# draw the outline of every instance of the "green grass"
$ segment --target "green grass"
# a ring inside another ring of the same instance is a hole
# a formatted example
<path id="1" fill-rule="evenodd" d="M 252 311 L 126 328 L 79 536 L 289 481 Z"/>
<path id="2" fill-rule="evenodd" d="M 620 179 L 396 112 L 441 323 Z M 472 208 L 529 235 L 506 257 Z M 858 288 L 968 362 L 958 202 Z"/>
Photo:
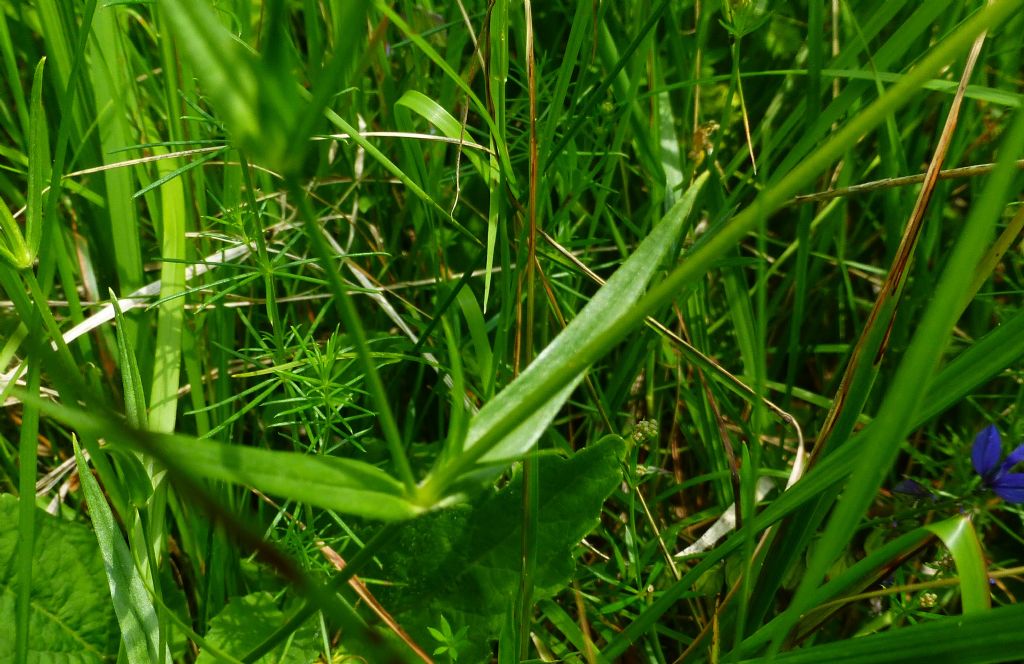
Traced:
<path id="1" fill-rule="evenodd" d="M 905 661 L 1011 662 L 1024 646 L 1016 624 L 1023 552 L 1020 507 L 997 497 L 971 467 L 972 440 L 990 423 L 1017 445 L 1024 316 L 1021 312 L 1021 39 L 1024 3 L 799 2 L 457 3 L 43 0 L 0 7 L 0 291 L 0 491 L 20 498 L 0 531 L 0 661 L 45 661 L 68 653 L 79 662 L 546 661 L 580 662 Z M 102 569 L 110 596 L 99 593 L 67 570 Z M 923 488 L 916 496 L 898 490 L 906 479 Z"/>

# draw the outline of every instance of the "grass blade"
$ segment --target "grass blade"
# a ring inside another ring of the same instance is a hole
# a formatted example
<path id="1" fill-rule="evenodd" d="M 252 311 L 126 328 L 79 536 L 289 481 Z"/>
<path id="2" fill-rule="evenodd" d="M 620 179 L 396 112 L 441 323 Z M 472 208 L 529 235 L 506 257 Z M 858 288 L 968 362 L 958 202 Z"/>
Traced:
<path id="1" fill-rule="evenodd" d="M 1019 604 L 982 613 L 955 618 L 944 618 L 881 634 L 808 648 L 766 659 L 743 660 L 743 662 L 779 662 L 785 664 L 817 664 L 821 662 L 864 662 L 910 664 L 933 664 L 937 662 L 954 662 L 962 664 L 1015 661 L 1024 649 L 1024 632 L 1018 628 L 1024 617 L 1024 606 Z"/>
<path id="2" fill-rule="evenodd" d="M 988 578 L 986 571 L 985 557 L 977 534 L 969 517 L 963 515 L 925 526 L 932 532 L 942 539 L 954 560 L 960 581 L 963 610 L 964 615 L 981 613 L 991 608 Z"/>
<path id="3" fill-rule="evenodd" d="M 160 625 L 150 596 L 134 563 L 132 555 L 121 534 L 108 504 L 76 441 L 74 451 L 79 476 L 90 512 L 104 563 L 114 607 L 121 630 L 128 661 L 132 664 L 145 664 L 170 661 L 170 653 L 165 649 L 161 653 Z"/>

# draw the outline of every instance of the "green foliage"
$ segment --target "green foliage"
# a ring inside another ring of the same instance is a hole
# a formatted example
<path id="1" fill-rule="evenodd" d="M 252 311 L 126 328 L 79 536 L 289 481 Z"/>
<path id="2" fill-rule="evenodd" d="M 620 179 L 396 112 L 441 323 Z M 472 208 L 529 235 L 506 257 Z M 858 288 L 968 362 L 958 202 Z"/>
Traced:
<path id="1" fill-rule="evenodd" d="M 427 627 L 429 634 L 441 644 L 433 650 L 433 655 L 444 655 L 449 662 L 457 662 L 459 653 L 468 649 L 471 645 L 466 638 L 469 628 L 466 624 L 455 633 L 446 619 L 442 614 L 439 628 Z"/>
<path id="2" fill-rule="evenodd" d="M 258 592 L 232 598 L 220 612 L 212 618 L 205 637 L 208 647 L 200 652 L 196 664 L 212 664 L 225 661 L 224 656 L 239 658 L 245 653 L 268 632 L 280 624 L 284 616 L 273 596 L 267 592 Z M 261 664 L 308 664 L 315 659 L 319 650 L 314 629 L 310 626 L 304 626 L 296 631 L 289 641 L 280 645 L 275 651 L 257 660 Z"/>
<path id="3" fill-rule="evenodd" d="M 970 664 L 986 662 L 1006 662 L 1015 660 L 1024 644 L 1024 638 L 1017 626 L 1024 615 L 1024 606 L 1017 605 L 994 610 L 985 618 L 970 616 L 955 618 L 943 618 L 883 634 L 868 636 L 854 640 L 811 647 L 774 657 L 770 660 L 787 664 L 800 664 L 826 661 L 833 662 L 879 662 L 927 664 L 938 661 Z M 768 660 L 756 659 L 743 662 L 762 662 Z"/>
<path id="4" fill-rule="evenodd" d="M 173 0 L 163 3 L 162 8 L 182 45 L 182 50 L 191 60 L 206 92 L 211 98 L 234 145 L 269 167 L 287 172 L 301 164 L 304 151 L 289 143 L 289 134 L 293 129 L 304 106 L 291 76 L 287 53 L 280 41 L 286 38 L 282 34 L 281 16 L 274 16 L 270 22 L 270 45 L 263 58 L 253 54 L 221 22 L 213 8 L 204 3 Z M 284 3 L 274 1 L 271 5 L 280 9 Z"/>
<path id="5" fill-rule="evenodd" d="M 522 475 L 517 475 L 508 485 L 498 491 L 476 497 L 470 505 L 428 514 L 402 526 L 392 545 L 382 553 L 384 567 L 395 586 L 380 593 L 396 616 L 411 628 L 414 636 L 427 637 L 427 628 L 435 625 L 435 616 L 445 616 L 457 631 L 468 628 L 466 636 L 471 647 L 459 652 L 472 662 L 482 661 L 491 641 L 497 640 L 511 599 L 518 590 L 522 552 L 522 531 L 518 511 L 523 499 Z M 540 554 L 536 573 L 535 598 L 555 595 L 573 575 L 575 565 L 572 553 L 582 538 L 596 527 L 602 504 L 621 481 L 620 467 L 625 448 L 621 437 L 610 436 L 565 459 L 546 456 L 538 460 L 537 545 Z"/>
<path id="6" fill-rule="evenodd" d="M 16 269 L 24 269 L 30 266 L 34 257 L 8 207 L 4 202 L 0 199 L 0 231 L 2 231 L 2 244 L 0 244 L 0 257 Z"/>
<path id="7" fill-rule="evenodd" d="M 987 611 L 990 607 L 990 595 L 984 553 L 971 520 L 966 517 L 960 517 L 932 524 L 926 527 L 938 536 L 949 550 L 955 564 L 960 581 L 964 615 Z"/>
<path id="8" fill-rule="evenodd" d="M 33 584 L 31 592 L 30 627 L 33 637 L 29 645 L 28 661 L 34 663 L 61 661 L 71 664 L 95 664 L 115 661 L 121 640 L 96 538 L 87 526 L 49 515 L 36 509 L 36 544 L 33 554 Z M 18 519 L 18 499 L 8 495 L 0 495 L 0 661 L 13 662 L 15 639 L 14 599 L 17 582 L 15 559 L 19 542 Z"/>
<path id="9" fill-rule="evenodd" d="M 1024 0 L 811 2 L 763 0 L 527 3 L 270 0 L 40 0 L 0 10 L 0 446 L 0 489 L 24 498 L 0 497 L 3 552 L 0 661 L 54 660 L 36 644 L 82 633 L 105 642 L 68 651 L 83 661 L 314 661 L 482 661 L 497 648 L 499 661 L 639 661 L 1013 659 L 1023 546 L 1017 473 L 994 452 L 977 473 L 969 440 L 989 424 L 1020 441 L 1024 339 L 1021 185 Z M 103 621 L 82 624 L 33 598 L 56 598 Z M 61 511 L 61 522 L 38 515 L 31 495 Z M 944 170 L 934 187 L 920 185 L 925 168 Z M 63 636 L 42 619 L 52 613 L 68 626 Z"/>

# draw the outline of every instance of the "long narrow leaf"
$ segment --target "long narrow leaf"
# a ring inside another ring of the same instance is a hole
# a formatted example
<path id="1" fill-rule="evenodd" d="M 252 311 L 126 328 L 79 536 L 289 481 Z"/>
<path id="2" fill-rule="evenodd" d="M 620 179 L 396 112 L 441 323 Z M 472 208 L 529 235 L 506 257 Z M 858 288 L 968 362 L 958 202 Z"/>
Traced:
<path id="1" fill-rule="evenodd" d="M 353 515 L 384 520 L 397 520 L 414 517 L 426 509 L 406 498 L 402 484 L 377 467 L 367 463 L 349 459 L 261 449 L 198 439 L 189 436 L 164 434 L 137 430 L 108 418 L 20 393 L 22 400 L 39 406 L 40 411 L 70 426 L 148 455 L 177 473 L 249 486 L 268 493 Z"/>
<path id="2" fill-rule="evenodd" d="M 773 661 L 785 664 L 854 663 L 870 662 L 877 664 L 889 662 L 901 664 L 934 664 L 941 662 L 960 664 L 1018 661 L 1024 649 L 1024 630 L 1019 629 L 1024 617 L 1024 605 L 1019 604 L 974 615 L 941 619 L 886 633 L 808 648 L 767 659 L 743 660 L 747 662 Z"/>
<path id="3" fill-rule="evenodd" d="M 675 245 L 707 178 L 706 173 L 695 181 L 676 204 L 568 326 L 547 346 L 521 375 L 485 405 L 473 419 L 466 437 L 464 457 L 487 463 L 518 456 L 530 449 L 582 379 L 590 363 L 579 358 L 578 350 L 594 341 L 629 311 L 627 303 L 634 301 L 640 295 L 671 247 Z M 543 389 L 541 384 L 556 377 L 561 384 L 555 393 L 524 419 L 516 419 L 515 408 L 525 396 Z M 470 465 L 464 461 L 459 465 Z"/>
<path id="4" fill-rule="evenodd" d="M 43 76 L 46 59 L 42 57 L 35 70 L 31 93 L 30 112 L 29 163 L 28 200 L 26 222 L 26 238 L 29 249 L 33 257 L 38 253 L 42 237 L 43 215 L 43 190 L 47 185 L 50 175 L 50 155 L 47 122 L 42 100 L 43 86 Z"/>
<path id="5" fill-rule="evenodd" d="M 81 451 L 78 442 L 74 440 L 74 452 L 80 480 L 84 491 L 104 564 L 114 608 L 119 622 L 128 660 L 132 664 L 149 664 L 162 661 L 170 661 L 170 652 L 160 653 L 160 626 L 151 598 L 134 563 L 132 555 L 119 530 L 109 506 Z"/>
<path id="6" fill-rule="evenodd" d="M 117 326 L 117 339 L 119 360 L 121 371 L 126 413 L 130 425 L 139 429 L 148 429 L 148 420 L 144 390 L 134 349 L 128 335 L 126 321 L 118 301 L 114 293 L 110 290 L 111 303 L 114 309 Z"/>

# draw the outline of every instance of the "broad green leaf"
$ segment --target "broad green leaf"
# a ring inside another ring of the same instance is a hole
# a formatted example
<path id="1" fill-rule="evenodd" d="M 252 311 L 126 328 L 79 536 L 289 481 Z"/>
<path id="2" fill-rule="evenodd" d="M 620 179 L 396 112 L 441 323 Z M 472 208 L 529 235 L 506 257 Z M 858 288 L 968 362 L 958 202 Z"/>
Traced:
<path id="1" fill-rule="evenodd" d="M 984 554 L 976 532 L 969 517 L 964 514 L 956 517 L 924 526 L 930 531 L 937 535 L 944 543 L 952 555 L 960 582 L 963 611 L 964 615 L 987 611 L 991 606 L 988 579 Z"/>
<path id="2" fill-rule="evenodd" d="M 1024 648 L 1024 630 L 1019 629 L 1024 622 L 1024 605 L 1018 604 L 971 615 L 943 618 L 879 634 L 806 648 L 767 659 L 744 660 L 744 662 L 778 662 L 783 664 L 855 663 L 934 664 L 941 662 L 964 664 L 1019 661 Z"/>
<path id="3" fill-rule="evenodd" d="M 78 444 L 74 440 L 74 450 L 78 471 L 102 557 L 112 603 L 119 623 L 129 664 L 145 664 L 170 661 L 170 655 L 165 646 L 161 648 L 160 625 L 151 598 L 139 573 L 135 566 L 133 557 L 119 529 L 104 495 L 83 456 Z"/>
<path id="4" fill-rule="evenodd" d="M 87 526 L 50 516 L 41 510 L 36 510 L 36 532 L 30 610 L 29 662 L 40 664 L 59 662 L 70 664 L 96 664 L 114 661 L 118 652 L 119 630 L 104 578 L 103 565 L 94 535 Z M 15 633 L 16 556 L 18 538 L 18 500 L 13 496 L 0 494 L 0 662 L 15 662 Z"/>
<path id="5" fill-rule="evenodd" d="M 466 506 L 435 512 L 404 525 L 396 539 L 384 555 L 384 569 L 393 576 L 394 588 L 382 590 L 380 599 L 421 645 L 431 642 L 424 626 L 438 625 L 438 616 L 445 616 L 455 630 L 468 625 L 468 639 L 477 647 L 466 661 L 481 661 L 490 640 L 497 639 L 511 598 L 516 596 L 521 570 L 522 482 L 521 475 L 500 491 L 486 495 Z M 625 450 L 621 437 L 609 436 L 567 459 L 548 456 L 538 459 L 539 492 L 536 534 L 538 552 L 535 598 L 553 595 L 571 578 L 575 566 L 571 551 L 596 524 L 603 502 L 621 481 L 620 461 Z"/>
<path id="6" fill-rule="evenodd" d="M 209 629 L 205 636 L 207 643 L 230 656 L 241 657 L 256 643 L 281 624 L 285 616 L 278 606 L 269 592 L 258 592 L 244 596 L 233 598 L 224 609 L 211 620 Z M 264 664 L 308 664 L 316 659 L 319 653 L 316 641 L 316 630 L 309 623 L 295 632 L 294 637 L 271 652 L 255 661 Z M 204 649 L 196 660 L 196 664 L 215 664 L 225 660 Z"/>

